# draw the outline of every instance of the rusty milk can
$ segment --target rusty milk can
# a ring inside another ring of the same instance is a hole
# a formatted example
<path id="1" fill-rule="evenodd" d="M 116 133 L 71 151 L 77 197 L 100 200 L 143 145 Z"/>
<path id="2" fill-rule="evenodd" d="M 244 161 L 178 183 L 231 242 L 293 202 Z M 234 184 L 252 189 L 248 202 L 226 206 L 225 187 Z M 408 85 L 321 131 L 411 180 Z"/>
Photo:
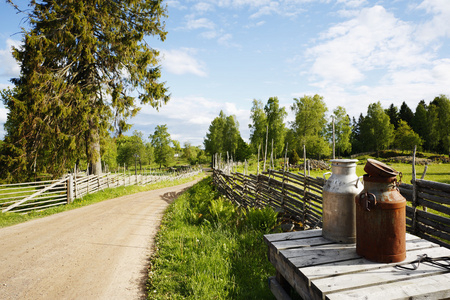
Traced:
<path id="1" fill-rule="evenodd" d="M 332 174 L 325 183 L 323 189 L 323 228 L 322 233 L 325 238 L 338 243 L 355 243 L 356 239 L 356 224 L 355 205 L 354 198 L 362 191 L 363 187 L 356 174 L 356 165 L 357 159 L 332 159 Z"/>
<path id="2" fill-rule="evenodd" d="M 406 234 L 406 200 L 400 193 L 397 187 L 397 176 L 398 172 L 386 165 L 376 160 L 369 159 L 364 169 L 369 174 L 363 175 L 364 189 L 360 194 L 355 197 L 356 207 L 356 228 L 357 232 L 356 245 L 356 250 L 357 254 L 369 260 L 383 263 L 398 262 L 403 261 L 406 257 L 406 244 L 405 240 Z"/>

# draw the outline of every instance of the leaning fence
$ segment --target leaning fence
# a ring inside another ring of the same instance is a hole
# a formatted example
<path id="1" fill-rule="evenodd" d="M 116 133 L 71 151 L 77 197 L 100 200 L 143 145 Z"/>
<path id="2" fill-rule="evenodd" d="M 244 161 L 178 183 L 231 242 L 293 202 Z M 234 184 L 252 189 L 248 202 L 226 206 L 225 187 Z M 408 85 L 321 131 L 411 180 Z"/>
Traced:
<path id="1" fill-rule="evenodd" d="M 270 170 L 257 175 L 252 174 L 246 175 L 236 172 L 214 168 L 213 173 L 213 181 L 220 193 L 241 207 L 262 207 L 269 206 L 283 213 L 293 220 L 302 224 L 304 229 L 322 227 L 322 206 L 323 196 L 322 192 L 325 182 L 324 178 L 310 176 L 299 173 L 297 174 L 285 171 Z M 426 180 L 413 180 L 412 184 L 400 184 L 399 189 L 402 195 L 409 201 L 406 210 L 407 231 L 444 246 L 450 249 L 450 185 Z"/>
<path id="2" fill-rule="evenodd" d="M 26 213 L 35 210 L 41 210 L 60 205 L 68 204 L 86 195 L 98 192 L 107 188 L 112 188 L 121 186 L 138 185 L 144 185 L 164 181 L 170 181 L 193 176 L 202 172 L 200 168 L 184 170 L 182 172 L 162 174 L 132 175 L 121 173 L 108 173 L 100 175 L 72 174 L 68 174 L 57 180 L 9 184 L 0 185 L 0 209 L 2 213 L 9 212 Z"/>

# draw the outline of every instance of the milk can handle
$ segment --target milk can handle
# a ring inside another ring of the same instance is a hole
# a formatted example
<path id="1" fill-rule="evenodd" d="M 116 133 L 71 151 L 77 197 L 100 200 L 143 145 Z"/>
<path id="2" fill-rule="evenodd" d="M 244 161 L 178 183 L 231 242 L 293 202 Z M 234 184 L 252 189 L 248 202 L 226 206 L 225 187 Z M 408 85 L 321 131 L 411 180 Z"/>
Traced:
<path id="1" fill-rule="evenodd" d="M 363 193 L 359 194 L 359 205 L 362 206 L 363 209 L 367 211 L 370 211 L 370 206 L 375 207 L 377 203 L 376 196 L 372 193 L 371 193 L 365 192 L 367 193 Z"/>
<path id="2" fill-rule="evenodd" d="M 331 174 L 333 173 L 331 172 L 327 172 L 323 174 L 323 175 L 324 180 L 328 180 L 326 178 L 326 175 Z"/>
<path id="3" fill-rule="evenodd" d="M 358 183 L 361 182 L 362 184 L 362 180 L 360 180 L 364 177 L 362 176 L 361 176 L 357 178 L 355 186 L 356 186 L 357 189 L 358 187 Z"/>

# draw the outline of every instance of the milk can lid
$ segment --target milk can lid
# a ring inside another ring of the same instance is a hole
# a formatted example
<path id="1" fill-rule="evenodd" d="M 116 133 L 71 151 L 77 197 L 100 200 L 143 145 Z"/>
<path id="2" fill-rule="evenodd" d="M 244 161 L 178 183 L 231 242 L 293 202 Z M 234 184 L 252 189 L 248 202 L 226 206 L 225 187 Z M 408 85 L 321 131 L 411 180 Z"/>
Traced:
<path id="1" fill-rule="evenodd" d="M 370 176 L 379 177 L 392 177 L 396 176 L 400 173 L 391 167 L 379 161 L 372 159 L 368 159 L 364 169 Z"/>

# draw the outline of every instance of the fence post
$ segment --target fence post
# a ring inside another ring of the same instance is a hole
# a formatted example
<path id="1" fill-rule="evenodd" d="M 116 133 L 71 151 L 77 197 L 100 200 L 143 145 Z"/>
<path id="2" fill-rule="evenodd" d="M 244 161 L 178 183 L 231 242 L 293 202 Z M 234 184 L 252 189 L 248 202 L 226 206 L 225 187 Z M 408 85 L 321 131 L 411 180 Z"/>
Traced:
<path id="1" fill-rule="evenodd" d="M 73 178 L 72 174 L 69 174 L 67 182 L 67 203 L 70 204 L 73 200 Z"/>
<path id="2" fill-rule="evenodd" d="M 76 200 L 78 196 L 78 192 L 77 179 L 77 173 L 75 173 L 74 180 L 75 193 L 74 197 Z"/>
<path id="3" fill-rule="evenodd" d="M 416 176 L 415 163 L 416 147 L 415 145 L 413 150 L 412 167 L 412 181 L 411 179 L 412 187 L 412 203 L 414 211 L 413 212 L 411 229 L 413 234 L 417 234 L 417 193 Z"/>

